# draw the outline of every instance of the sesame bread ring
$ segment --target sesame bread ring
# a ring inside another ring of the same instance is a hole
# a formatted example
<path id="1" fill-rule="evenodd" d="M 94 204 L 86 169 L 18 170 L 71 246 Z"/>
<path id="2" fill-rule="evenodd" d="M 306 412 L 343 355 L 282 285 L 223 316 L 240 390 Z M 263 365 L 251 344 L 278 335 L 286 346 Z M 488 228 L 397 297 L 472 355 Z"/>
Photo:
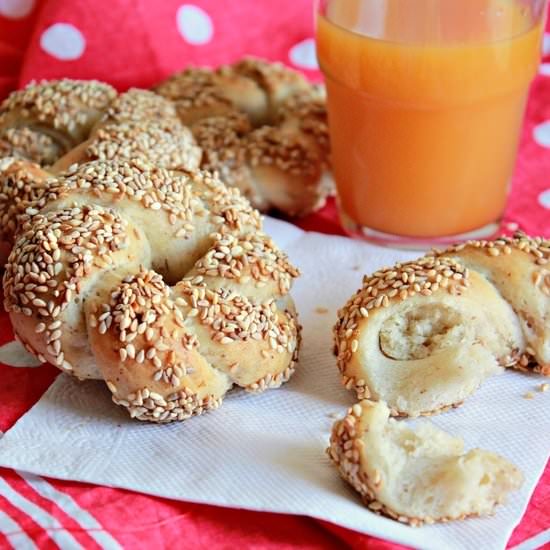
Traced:
<path id="1" fill-rule="evenodd" d="M 520 488 L 523 482 L 523 475 L 515 466 L 497 454 L 479 448 L 464 452 L 464 440 L 452 436 L 424 420 L 414 431 L 403 422 L 390 418 L 390 409 L 383 403 L 364 400 L 350 408 L 345 418 L 335 423 L 332 432 L 328 453 L 341 475 L 360 495 L 370 510 L 413 526 L 492 514 L 496 505 L 504 503 L 509 493 Z"/>
<path id="2" fill-rule="evenodd" d="M 140 161 L 96 161 L 74 166 L 48 184 L 47 191 L 27 209 L 3 279 L 5 304 L 17 336 L 32 354 L 77 377 L 104 379 L 116 403 L 128 409 L 132 417 L 157 422 L 180 420 L 218 406 L 226 392 L 235 384 L 255 392 L 280 385 L 292 375 L 298 351 L 299 327 L 289 289 L 298 272 L 262 231 L 260 217 L 239 194 L 206 172 L 168 171 Z"/>
<path id="3" fill-rule="evenodd" d="M 504 300 L 511 304 L 517 316 L 526 342 L 525 353 L 514 366 L 519 369 L 532 369 L 550 377 L 550 241 L 539 237 L 530 238 L 522 232 L 518 232 L 512 237 L 501 237 L 493 241 L 473 241 L 453 247 L 439 254 L 445 256 L 455 258 L 464 265 L 482 274 L 498 291 Z"/>
<path id="4" fill-rule="evenodd" d="M 73 162 L 118 157 L 131 159 L 138 158 L 156 163 L 168 168 L 194 169 L 198 166 L 201 154 L 190 132 L 179 123 L 174 103 L 150 91 L 133 88 L 119 96 L 111 86 L 95 81 L 81 81 L 64 79 L 32 84 L 11 94 L 0 107 L 0 156 L 12 156 L 32 161 L 42 166 L 54 166 L 53 171 L 63 171 Z"/>
<path id="5" fill-rule="evenodd" d="M 334 334 L 337 361 L 346 388 L 355 390 L 360 399 L 369 397 L 387 402 L 393 415 L 414 416 L 436 413 L 449 407 L 458 405 L 475 390 L 488 376 L 500 372 L 502 367 L 513 365 L 525 348 L 523 335 L 513 310 L 500 296 L 495 288 L 479 273 L 469 270 L 451 258 L 424 257 L 418 260 L 382 269 L 363 279 L 363 285 L 339 312 Z"/>
<path id="6" fill-rule="evenodd" d="M 0 106 L 0 152 L 5 156 L 10 155 L 28 159 L 43 165 L 53 164 L 57 159 L 87 138 L 91 130 L 117 95 L 115 90 L 107 84 L 92 80 L 87 81 L 63 79 L 29 84 L 26 88 L 12 93 Z"/>
<path id="7" fill-rule="evenodd" d="M 239 62 L 213 70 L 191 68 L 175 75 L 155 88 L 158 93 L 174 101 L 181 121 L 190 126 L 199 145 L 203 150 L 202 168 L 220 173 L 227 184 L 238 187 L 254 206 L 264 211 L 273 208 L 292 216 L 300 216 L 310 213 L 323 205 L 327 196 L 333 192 L 333 184 L 329 172 L 329 146 L 326 108 L 322 91 L 308 83 L 304 77 L 280 64 L 254 59 L 245 59 Z"/>
<path id="8" fill-rule="evenodd" d="M 113 159 L 142 160 L 165 168 L 192 170 L 199 167 L 201 154 L 190 131 L 180 123 L 172 102 L 148 90 L 132 89 L 118 96 L 109 86 L 95 82 L 62 80 L 32 84 L 23 90 L 15 92 L 3 103 L 0 116 L 0 241 L 3 245 L 2 265 L 6 258 L 5 251 L 11 248 L 15 229 L 18 225 L 17 216 L 23 213 L 32 201 L 42 197 L 49 175 L 65 171 L 74 163 Z M 12 147 L 7 141 L 12 132 L 33 137 L 29 142 L 18 142 L 17 147 Z M 14 155 L 1 157 L 2 153 Z"/>

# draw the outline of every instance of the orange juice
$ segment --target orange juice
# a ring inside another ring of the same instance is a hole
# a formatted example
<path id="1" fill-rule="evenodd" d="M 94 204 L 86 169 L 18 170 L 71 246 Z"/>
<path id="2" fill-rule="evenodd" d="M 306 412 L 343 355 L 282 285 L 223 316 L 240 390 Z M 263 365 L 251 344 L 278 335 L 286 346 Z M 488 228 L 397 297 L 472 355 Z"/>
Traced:
<path id="1" fill-rule="evenodd" d="M 326 80 L 333 166 L 343 220 L 388 234 L 410 237 L 437 237 L 464 233 L 497 221 L 503 211 L 512 174 L 529 84 L 537 70 L 543 23 L 541 13 L 537 17 L 514 0 L 414 0 L 328 0 L 326 9 L 317 19 L 317 54 Z"/>

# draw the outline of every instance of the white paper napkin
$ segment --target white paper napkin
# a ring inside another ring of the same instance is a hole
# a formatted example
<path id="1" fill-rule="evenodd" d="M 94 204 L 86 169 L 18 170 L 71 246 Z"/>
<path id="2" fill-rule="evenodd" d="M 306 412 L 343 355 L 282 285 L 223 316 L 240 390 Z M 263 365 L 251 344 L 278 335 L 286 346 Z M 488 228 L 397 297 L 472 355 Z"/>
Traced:
<path id="1" fill-rule="evenodd" d="M 160 426 L 131 421 L 124 412 L 112 404 L 107 389 L 99 382 L 79 383 L 61 374 L 39 402 L 0 441 L 0 465 L 53 477 L 125 488 L 163 497 L 239 508 L 307 515 L 328 520 L 349 528 L 424 549 L 487 549 L 504 548 L 514 526 L 519 522 L 547 459 L 550 445 L 550 392 L 544 394 L 534 390 L 543 378 L 509 371 L 491 379 L 460 408 L 432 418 L 436 425 L 465 438 L 468 448 L 479 446 L 502 454 L 522 469 L 526 480 L 523 486 L 494 517 L 418 528 L 412 528 L 370 513 L 341 479 L 325 454 L 331 425 L 353 402 L 353 396 L 342 388 L 331 351 L 331 330 L 337 310 L 360 284 L 362 275 L 395 261 L 412 257 L 416 254 L 385 249 L 342 238 L 304 232 L 288 224 L 267 219 L 267 229 L 304 273 L 293 291 L 305 330 L 299 368 L 289 384 L 258 396 L 239 391 L 230 392 L 220 409 L 180 424 Z M 531 390 L 536 398 L 527 401 L 522 395 Z"/>

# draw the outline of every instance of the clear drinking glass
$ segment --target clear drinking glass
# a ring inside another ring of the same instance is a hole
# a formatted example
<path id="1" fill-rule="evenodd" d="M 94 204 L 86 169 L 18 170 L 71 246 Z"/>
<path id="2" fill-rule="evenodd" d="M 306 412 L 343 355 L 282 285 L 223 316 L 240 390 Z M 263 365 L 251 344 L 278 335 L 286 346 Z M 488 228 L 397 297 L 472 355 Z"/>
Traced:
<path id="1" fill-rule="evenodd" d="M 388 244 L 416 246 L 460 240 L 471 236 L 486 237 L 495 233 L 504 208 L 514 165 L 529 86 L 538 68 L 547 0 L 320 0 L 317 10 L 317 53 L 326 82 L 333 167 L 342 222 L 348 233 Z"/>

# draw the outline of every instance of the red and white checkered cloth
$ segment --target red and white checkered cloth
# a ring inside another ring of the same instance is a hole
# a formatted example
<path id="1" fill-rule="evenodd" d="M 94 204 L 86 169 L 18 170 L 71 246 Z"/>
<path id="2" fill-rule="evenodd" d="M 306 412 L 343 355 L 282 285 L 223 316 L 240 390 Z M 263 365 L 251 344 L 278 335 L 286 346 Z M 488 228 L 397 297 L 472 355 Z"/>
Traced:
<path id="1" fill-rule="evenodd" d="M 283 61 L 305 72 L 311 79 L 320 79 L 314 56 L 312 0 L 241 0 L 233 3 L 216 0 L 71 0 L 0 0 L 0 98 L 32 79 L 65 77 L 98 78 L 121 88 L 150 85 L 188 64 L 217 65 L 250 54 Z M 309 518 L 237 510 L 164 500 L 127 491 L 46 479 L 0 468 L 0 547 L 35 548 L 148 548 L 152 547 L 225 548 L 366 548 L 395 549 L 399 546 Z M 505 229 L 523 228 L 529 233 L 550 236 L 550 33 L 545 36 L 545 58 L 533 87 L 510 202 L 504 221 Z M 59 372 L 48 364 L 39 368 L 17 367 L 17 358 L 9 359 L 13 335 L 7 315 L 0 312 L 0 354 L 6 364 L 0 363 L 0 430 L 5 431 L 37 401 Z M 550 467 L 547 467 L 520 525 L 515 529 L 509 547 L 528 541 L 526 548 L 542 547 L 550 542 Z M 320 212 L 298 222 L 302 228 L 329 233 L 342 233 L 333 202 Z"/>

